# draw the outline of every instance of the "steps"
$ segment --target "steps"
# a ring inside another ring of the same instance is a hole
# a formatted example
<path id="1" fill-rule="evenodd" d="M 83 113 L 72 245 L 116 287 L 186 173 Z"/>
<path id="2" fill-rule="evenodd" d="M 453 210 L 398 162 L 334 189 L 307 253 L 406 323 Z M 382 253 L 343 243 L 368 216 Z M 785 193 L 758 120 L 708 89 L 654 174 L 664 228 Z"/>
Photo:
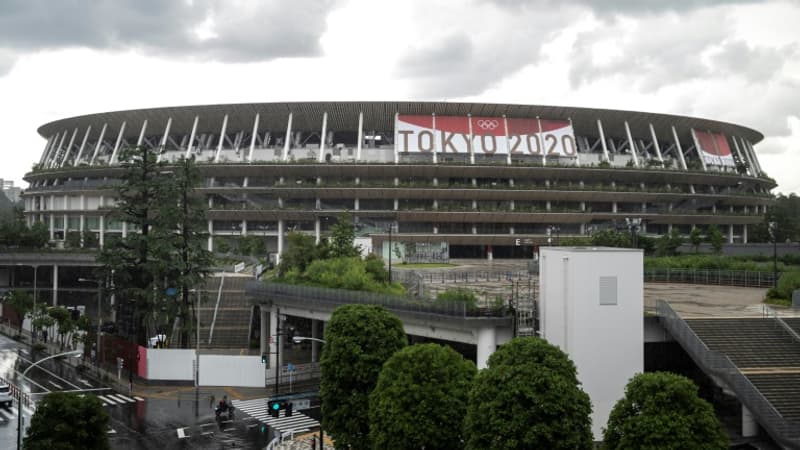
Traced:
<path id="1" fill-rule="evenodd" d="M 754 368 L 773 368 L 780 367 L 787 368 L 791 367 L 800 369 L 800 345 L 795 341 L 771 319 L 753 318 L 736 318 L 734 319 L 686 319 L 686 322 L 709 349 L 727 355 L 735 365 L 741 369 Z"/>
<path id="2" fill-rule="evenodd" d="M 253 279 L 249 277 L 226 276 L 223 283 L 222 297 L 217 308 L 217 298 L 222 277 L 209 278 L 201 294 L 203 299 L 200 306 L 200 346 L 204 349 L 249 349 L 249 341 L 248 337 L 252 306 L 245 295 L 245 283 Z M 190 335 L 190 347 L 194 347 L 196 343 L 195 334 Z M 208 340 L 212 322 L 215 326 L 210 344 Z M 216 309 L 216 320 L 214 319 L 215 307 Z"/>

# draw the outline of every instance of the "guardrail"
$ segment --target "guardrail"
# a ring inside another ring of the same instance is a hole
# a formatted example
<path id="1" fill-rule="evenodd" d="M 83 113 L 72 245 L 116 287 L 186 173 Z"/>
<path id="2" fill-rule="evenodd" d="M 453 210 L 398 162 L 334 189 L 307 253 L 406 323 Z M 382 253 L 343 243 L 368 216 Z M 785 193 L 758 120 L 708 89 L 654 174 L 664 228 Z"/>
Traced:
<path id="1" fill-rule="evenodd" d="M 264 297 L 283 300 L 309 302 L 334 306 L 344 304 L 367 304 L 380 305 L 391 311 L 431 314 L 454 317 L 503 317 L 507 315 L 504 309 L 497 310 L 489 308 L 468 308 L 464 302 L 454 301 L 439 301 L 365 292 L 278 283 L 258 282 L 249 282 L 246 286 L 247 295 L 251 297 Z"/>
<path id="2" fill-rule="evenodd" d="M 657 300 L 657 310 L 660 321 L 665 328 L 697 364 L 701 368 L 707 373 L 718 378 L 734 392 L 741 403 L 756 417 L 758 422 L 769 434 L 776 441 L 787 448 L 800 449 L 800 425 L 796 422 L 785 419 L 763 395 L 726 355 L 710 350 L 681 317 L 663 300 Z"/>
<path id="3" fill-rule="evenodd" d="M 800 343 L 800 335 L 780 317 L 779 313 L 768 305 L 762 305 L 762 311 L 763 317 L 767 318 L 772 319 L 775 324 L 775 326 L 780 328 L 788 334 L 795 342 Z"/>
<path id="4" fill-rule="evenodd" d="M 644 282 L 651 282 L 678 283 L 736 286 L 745 287 L 769 288 L 774 286 L 776 274 L 772 272 L 752 271 L 720 270 L 692 269 L 644 269 Z M 781 274 L 779 271 L 776 276 L 779 278 Z"/>
<path id="5" fill-rule="evenodd" d="M 20 395 L 19 387 L 14 384 L 9 380 L 5 379 L 4 377 L 0 377 L 0 383 L 7 384 L 10 388 L 10 394 L 15 400 L 20 398 L 19 393 Z M 24 406 L 31 407 L 33 402 L 29 394 L 22 392 L 22 401 Z"/>

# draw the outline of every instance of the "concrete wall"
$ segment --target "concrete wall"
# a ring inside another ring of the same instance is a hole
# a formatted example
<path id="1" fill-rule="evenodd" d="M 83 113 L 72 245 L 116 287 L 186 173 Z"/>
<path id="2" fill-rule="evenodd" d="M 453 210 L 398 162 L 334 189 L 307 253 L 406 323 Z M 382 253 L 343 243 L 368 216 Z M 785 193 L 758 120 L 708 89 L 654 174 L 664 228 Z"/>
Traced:
<path id="1" fill-rule="evenodd" d="M 261 356 L 220 355 L 208 355 L 200 354 L 200 360 L 199 381 L 201 386 L 226 386 L 249 387 L 265 387 L 265 365 L 261 363 Z"/>
<path id="2" fill-rule="evenodd" d="M 540 269 L 542 334 L 545 339 L 565 351 L 576 365 L 579 381 L 593 403 L 592 428 L 595 440 L 599 441 L 613 405 L 624 395 L 624 387 L 632 376 L 643 371 L 643 255 L 641 250 L 600 248 L 545 247 L 541 249 Z"/>
<path id="3" fill-rule="evenodd" d="M 195 351 L 191 349 L 148 349 L 146 353 L 146 366 L 147 372 L 146 379 L 151 380 L 193 381 L 194 377 L 194 365 Z"/>

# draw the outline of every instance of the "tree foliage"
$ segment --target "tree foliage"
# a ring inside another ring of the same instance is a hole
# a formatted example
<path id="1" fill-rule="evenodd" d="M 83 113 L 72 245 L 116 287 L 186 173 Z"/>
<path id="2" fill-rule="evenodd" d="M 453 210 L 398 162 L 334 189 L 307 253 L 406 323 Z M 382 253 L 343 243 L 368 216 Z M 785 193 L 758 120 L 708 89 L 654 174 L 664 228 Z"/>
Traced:
<path id="1" fill-rule="evenodd" d="M 656 242 L 656 254 L 659 256 L 672 256 L 677 255 L 677 249 L 683 244 L 684 240 L 677 228 L 673 228 L 670 232 L 661 236 Z"/>
<path id="2" fill-rule="evenodd" d="M 369 438 L 369 395 L 375 387 L 382 366 L 395 352 L 405 346 L 407 340 L 400 320 L 382 307 L 374 305 L 344 305 L 334 311 L 325 329 L 325 344 L 322 349 L 321 365 L 320 395 L 322 402 L 323 426 L 341 448 L 372 449 Z"/>
<path id="3" fill-rule="evenodd" d="M 623 232 L 612 229 L 604 229 L 592 233 L 591 238 L 591 245 L 598 246 L 612 247 L 627 248 L 632 247 L 631 235 L 627 232 Z"/>
<path id="4" fill-rule="evenodd" d="M 635 375 L 625 388 L 625 396 L 616 403 L 609 416 L 608 428 L 604 430 L 604 449 L 650 448 L 669 449 L 728 449 L 728 441 L 710 404 L 697 396 L 698 388 L 691 380 L 679 375 L 662 372 L 653 372 Z"/>
<path id="5" fill-rule="evenodd" d="M 110 448 L 107 431 L 110 419 L 101 402 L 97 397 L 92 395 L 80 396 L 74 393 L 53 392 L 47 395 L 38 403 L 24 442 L 24 450 L 69 450 L 76 449 L 101 450 Z"/>
<path id="6" fill-rule="evenodd" d="M 487 368 L 478 372 L 470 394 L 465 426 L 466 449 L 592 449 L 591 406 L 589 397 L 580 387 L 577 379 L 575 366 L 565 353 L 540 338 L 522 337 L 514 339 L 498 348 L 489 358 Z"/>
<path id="7" fill-rule="evenodd" d="M 469 310 L 477 308 L 477 302 L 478 300 L 473 290 L 466 288 L 457 287 L 459 288 L 449 288 L 437 294 L 436 299 L 437 302 L 457 302 L 464 303 L 467 309 Z"/>
<path id="8" fill-rule="evenodd" d="M 355 228 L 353 223 L 352 216 L 348 213 L 342 213 L 338 218 L 336 223 L 331 226 L 330 230 L 330 234 L 328 238 L 328 245 L 330 253 L 330 257 L 334 258 L 343 257 L 355 257 L 361 255 L 361 246 L 354 245 L 355 235 Z"/>
<path id="9" fill-rule="evenodd" d="M 696 254 L 699 250 L 699 247 L 703 241 L 702 233 L 700 229 L 694 226 L 691 231 L 689 236 L 689 240 Z"/>
<path id="10" fill-rule="evenodd" d="M 22 327 L 24 319 L 30 315 L 33 311 L 34 304 L 33 303 L 33 296 L 28 291 L 18 290 L 13 290 L 6 295 L 4 302 L 5 304 L 12 307 L 16 311 L 19 316 L 20 321 L 19 326 L 19 333 L 22 334 Z"/>
<path id="11" fill-rule="evenodd" d="M 374 449 L 401 450 L 413 449 L 444 450 L 463 447 L 463 421 L 466 414 L 468 392 L 476 372 L 475 364 L 465 359 L 452 348 L 434 344 L 421 344 L 404 348 L 395 353 L 382 367 L 376 387 L 369 397 L 370 437 Z"/>
<path id="12" fill-rule="evenodd" d="M 123 169 L 120 183 L 116 190 L 117 205 L 110 213 L 111 218 L 127 223 L 129 232 L 125 238 L 109 240 L 100 251 L 97 260 L 101 263 L 100 276 L 110 286 L 110 293 L 116 295 L 119 306 L 120 322 L 129 325 L 126 334 L 135 335 L 138 342 L 143 343 L 145 338 L 161 328 L 170 326 L 176 317 L 182 317 L 181 345 L 185 347 L 188 343 L 186 336 L 189 290 L 203 279 L 211 262 L 211 254 L 205 250 L 207 224 L 205 220 L 204 203 L 194 196 L 192 192 L 200 178 L 193 159 L 182 159 L 168 166 L 165 162 L 158 162 L 154 150 L 139 146 L 124 148 L 120 156 L 120 164 Z M 166 294 L 167 288 L 177 288 L 180 301 L 176 302 Z"/>
<path id="13" fill-rule="evenodd" d="M 37 249 L 46 247 L 49 240 L 49 228 L 45 223 L 37 221 L 30 227 L 28 227 L 21 209 L 15 208 L 12 213 L 6 215 L 0 223 L 0 247 L 5 248 L 14 248 Z"/>
<path id="14" fill-rule="evenodd" d="M 714 254 L 719 254 L 721 253 L 724 241 L 724 237 L 719 229 L 716 225 L 713 224 L 708 227 L 706 234 L 706 239 L 711 246 Z"/>

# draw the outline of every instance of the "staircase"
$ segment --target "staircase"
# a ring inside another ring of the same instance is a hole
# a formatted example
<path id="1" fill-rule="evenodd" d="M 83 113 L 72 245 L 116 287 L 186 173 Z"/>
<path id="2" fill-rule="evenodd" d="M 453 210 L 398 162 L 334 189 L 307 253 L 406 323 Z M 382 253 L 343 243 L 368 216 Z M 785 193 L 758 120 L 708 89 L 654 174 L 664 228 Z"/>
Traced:
<path id="1" fill-rule="evenodd" d="M 246 351 L 249 347 L 249 340 L 248 335 L 250 326 L 252 306 L 245 296 L 244 286 L 247 281 L 252 281 L 252 277 L 244 277 L 226 274 L 224 278 L 220 275 L 208 279 L 204 288 L 201 292 L 200 319 L 200 345 L 202 349 L 242 349 Z M 196 334 L 192 333 L 190 340 L 191 347 L 196 346 Z M 222 283 L 222 294 L 217 307 L 220 283 Z M 212 324 L 213 324 L 213 332 L 209 341 Z M 216 309 L 216 320 L 214 317 Z"/>
<path id="2" fill-rule="evenodd" d="M 752 414 L 755 419 L 778 444 L 786 448 L 800 448 L 800 422 L 798 422 L 796 405 L 800 405 L 800 386 L 795 382 L 800 375 L 800 343 L 781 325 L 780 321 L 769 318 L 682 319 L 664 300 L 657 300 L 657 309 L 660 323 L 691 357 L 702 370 L 718 383 L 735 394 L 737 398 Z"/>
<path id="3" fill-rule="evenodd" d="M 515 336 L 536 336 L 538 329 L 538 311 L 536 299 L 536 292 L 537 282 L 529 279 L 529 284 L 526 289 L 521 288 L 519 283 L 516 283 L 514 291 L 512 295 L 512 301 L 515 308 Z"/>

